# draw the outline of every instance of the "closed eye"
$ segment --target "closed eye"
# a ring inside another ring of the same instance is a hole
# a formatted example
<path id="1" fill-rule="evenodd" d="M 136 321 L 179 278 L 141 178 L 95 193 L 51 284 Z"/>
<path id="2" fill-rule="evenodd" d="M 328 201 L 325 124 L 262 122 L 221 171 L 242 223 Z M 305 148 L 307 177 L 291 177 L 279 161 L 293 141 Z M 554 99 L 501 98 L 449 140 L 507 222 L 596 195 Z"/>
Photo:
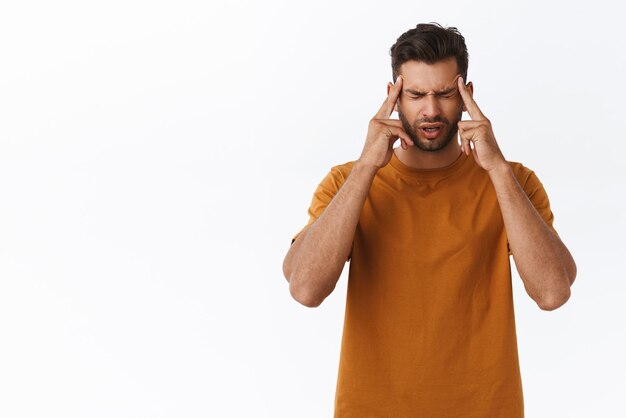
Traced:
<path id="1" fill-rule="evenodd" d="M 445 93 L 440 93 L 436 94 L 437 97 L 452 98 L 456 95 L 456 91 L 451 91 L 453 92 Z M 425 94 L 411 94 L 410 98 L 415 99 L 417 99 L 421 98 L 425 96 Z"/>

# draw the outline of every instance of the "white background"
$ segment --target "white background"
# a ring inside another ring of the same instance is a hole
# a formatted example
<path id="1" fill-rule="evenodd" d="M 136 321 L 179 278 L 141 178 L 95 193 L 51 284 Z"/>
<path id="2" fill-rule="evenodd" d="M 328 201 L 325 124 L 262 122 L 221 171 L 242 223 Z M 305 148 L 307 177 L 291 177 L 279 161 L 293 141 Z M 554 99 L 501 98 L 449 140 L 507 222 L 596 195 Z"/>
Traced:
<path id="1" fill-rule="evenodd" d="M 491 121 L 504 156 L 536 171 L 550 197 L 557 230 L 577 261 L 578 273 L 569 302 L 554 312 L 541 311 L 527 295 L 514 268 L 513 274 L 517 328 L 527 417 L 624 417 L 626 385 L 623 238 L 626 232 L 623 161 L 624 157 L 624 11 L 610 1 L 452 2 L 318 2 L 6 1 L 0 7 L 0 417 L 331 417 L 344 313 L 348 263 L 335 291 L 316 309 L 306 308 L 291 298 L 281 265 L 293 235 L 304 226 L 312 193 L 331 166 L 359 158 L 369 121 L 384 99 L 391 76 L 389 49 L 401 33 L 424 21 L 457 27 L 466 38 L 470 56 L 468 80 L 474 82 L 474 98 Z"/>

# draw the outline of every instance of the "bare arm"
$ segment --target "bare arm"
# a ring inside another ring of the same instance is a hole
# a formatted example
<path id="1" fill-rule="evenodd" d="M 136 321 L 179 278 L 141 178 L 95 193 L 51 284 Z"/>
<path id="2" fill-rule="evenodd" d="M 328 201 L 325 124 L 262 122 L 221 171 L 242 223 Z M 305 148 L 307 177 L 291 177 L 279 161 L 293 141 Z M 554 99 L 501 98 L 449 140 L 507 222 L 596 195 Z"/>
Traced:
<path id="1" fill-rule="evenodd" d="M 318 219 L 305 229 L 290 247 L 283 264 L 283 272 L 289 283 L 289 289 L 292 297 L 305 306 L 312 307 L 319 306 L 334 289 L 348 257 L 358 221 L 366 198 L 378 169 L 388 164 L 394 151 L 392 146 L 399 138 L 404 149 L 414 145 L 409 136 L 403 129 L 400 121 L 389 118 L 395 106 L 403 80 L 398 76 L 396 83 L 391 89 L 388 84 L 388 95 L 381 107 L 369 124 L 367 136 L 360 159 L 355 162 L 349 175 Z"/>
<path id="2" fill-rule="evenodd" d="M 320 217 L 301 234 L 290 247 L 283 264 L 283 269 L 285 276 L 289 282 L 289 289 L 292 296 L 303 305 L 311 307 L 319 306 L 322 302 L 334 289 L 348 257 L 360 214 L 374 177 L 377 170 L 370 166 L 366 166 L 357 161 L 344 183 Z"/>
<path id="3" fill-rule="evenodd" d="M 505 164 L 489 173 L 497 194 L 509 242 L 516 266 L 525 286 L 527 292 L 542 310 L 553 310 L 564 304 L 570 297 L 570 287 L 576 277 L 576 265 L 568 249 L 559 238 L 544 221 L 534 207 L 515 177 L 510 166 Z"/>
<path id="4" fill-rule="evenodd" d="M 576 277 L 576 266 L 571 254 L 554 231 L 544 221 L 517 180 L 512 169 L 505 159 L 497 143 L 490 121 L 482 112 L 472 97 L 472 91 L 464 84 L 463 79 L 458 77 L 458 88 L 472 121 L 458 121 L 463 152 L 469 154 L 473 153 L 477 164 L 488 172 L 497 196 L 504 222 L 510 248 L 527 293 L 544 310 L 553 310 L 564 304 L 570 296 L 570 287 Z"/>

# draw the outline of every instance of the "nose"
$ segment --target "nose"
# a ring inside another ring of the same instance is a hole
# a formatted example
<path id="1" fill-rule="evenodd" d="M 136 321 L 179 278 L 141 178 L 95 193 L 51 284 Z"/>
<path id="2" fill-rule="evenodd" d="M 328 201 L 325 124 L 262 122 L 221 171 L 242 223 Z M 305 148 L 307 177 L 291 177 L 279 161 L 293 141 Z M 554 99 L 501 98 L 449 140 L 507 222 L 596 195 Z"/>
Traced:
<path id="1" fill-rule="evenodd" d="M 424 117 L 431 118 L 437 116 L 441 113 L 441 109 L 440 104 L 437 98 L 432 94 L 426 94 L 422 100 L 423 106 L 421 112 Z"/>

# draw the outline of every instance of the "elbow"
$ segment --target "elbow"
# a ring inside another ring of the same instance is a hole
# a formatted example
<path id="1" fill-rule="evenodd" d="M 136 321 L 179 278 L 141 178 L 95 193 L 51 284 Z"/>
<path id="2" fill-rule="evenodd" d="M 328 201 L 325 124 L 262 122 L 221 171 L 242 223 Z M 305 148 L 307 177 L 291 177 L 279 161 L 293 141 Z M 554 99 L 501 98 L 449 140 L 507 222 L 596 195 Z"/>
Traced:
<path id="1" fill-rule="evenodd" d="M 545 282 L 548 282 L 552 284 L 551 291 L 546 291 L 537 301 L 538 306 L 545 311 L 552 311 L 557 309 L 565 304 L 571 296 L 571 285 L 573 284 L 576 274 L 576 266 L 572 258 L 571 262 L 566 264 L 561 271 L 550 279 L 545 279 Z"/>
<path id="2" fill-rule="evenodd" d="M 540 304 L 538 304 L 538 305 L 541 310 L 546 311 L 553 311 L 559 308 L 559 307 L 563 305 L 561 304 L 550 302 L 544 302 Z"/>
<path id="3" fill-rule="evenodd" d="M 289 290 L 291 295 L 296 301 L 305 306 L 312 308 L 320 306 L 325 299 L 331 294 L 335 287 L 336 280 L 332 281 L 316 276 L 313 276 L 309 273 L 303 272 L 296 268 L 289 279 Z"/>
<path id="4" fill-rule="evenodd" d="M 566 251 L 565 258 L 566 259 L 565 266 L 565 273 L 567 276 L 569 285 L 571 286 L 574 282 L 577 274 L 577 267 L 575 261 L 567 248 L 565 248 L 565 253 Z"/>
<path id="5" fill-rule="evenodd" d="M 572 259 L 572 263 L 571 266 L 569 270 L 569 282 L 570 286 L 574 283 L 577 273 L 577 268 L 575 263 Z"/>
<path id="6" fill-rule="evenodd" d="M 288 283 L 289 281 L 290 283 L 290 278 L 292 270 L 290 265 L 288 263 L 288 257 L 286 257 L 283 263 L 282 268 L 283 274 Z"/>
<path id="7" fill-rule="evenodd" d="M 542 298 L 538 303 L 538 305 L 542 311 L 553 311 L 564 305 L 569 299 L 571 295 L 571 291 L 568 286 L 565 291 L 557 295 L 552 295 Z"/>
<path id="8" fill-rule="evenodd" d="M 319 301 L 319 298 L 312 297 L 312 292 L 306 290 L 306 286 L 303 285 L 303 281 L 298 277 L 296 275 L 295 269 L 291 266 L 289 257 L 286 257 L 283 263 L 283 274 L 289 284 L 289 291 L 292 298 L 301 304 L 307 307 L 316 307 L 320 305 L 323 299 Z"/>
<path id="9" fill-rule="evenodd" d="M 317 298 L 312 296 L 310 292 L 306 292 L 302 290 L 302 288 L 292 284 L 296 282 L 294 280 L 290 280 L 290 284 L 289 289 L 292 298 L 302 305 L 310 308 L 314 308 L 320 306 L 324 298 Z"/>

